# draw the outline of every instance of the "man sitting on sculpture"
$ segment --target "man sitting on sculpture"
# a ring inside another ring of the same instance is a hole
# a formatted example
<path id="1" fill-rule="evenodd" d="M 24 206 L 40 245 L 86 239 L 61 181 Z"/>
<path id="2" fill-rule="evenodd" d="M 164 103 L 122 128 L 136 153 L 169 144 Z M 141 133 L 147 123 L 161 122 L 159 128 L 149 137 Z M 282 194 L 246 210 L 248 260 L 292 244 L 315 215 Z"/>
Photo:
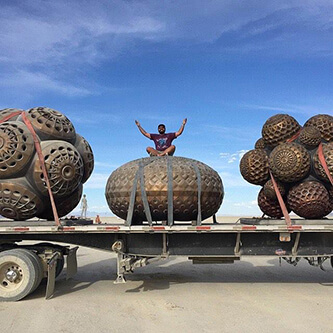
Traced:
<path id="1" fill-rule="evenodd" d="M 169 133 L 165 133 L 166 129 L 165 125 L 163 124 L 158 125 L 158 134 L 152 134 L 148 133 L 141 127 L 140 123 L 136 120 L 135 121 L 136 124 L 141 133 L 146 137 L 154 141 L 155 145 L 155 149 L 152 147 L 147 147 L 146 149 L 147 153 L 151 156 L 158 156 L 173 155 L 175 151 L 176 147 L 172 143 L 172 141 L 182 134 L 185 126 L 187 122 L 187 118 L 185 118 L 182 123 L 181 127 L 177 132 Z"/>

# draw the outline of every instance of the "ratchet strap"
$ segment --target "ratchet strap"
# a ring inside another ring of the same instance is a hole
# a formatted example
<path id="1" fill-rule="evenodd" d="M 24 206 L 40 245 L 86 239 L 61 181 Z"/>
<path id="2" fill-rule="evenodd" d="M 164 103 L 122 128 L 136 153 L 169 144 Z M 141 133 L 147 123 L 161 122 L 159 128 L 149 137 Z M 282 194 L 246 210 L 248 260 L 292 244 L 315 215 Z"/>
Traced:
<path id="1" fill-rule="evenodd" d="M 201 225 L 202 220 L 201 205 L 201 194 L 202 190 L 201 181 L 201 176 L 200 171 L 197 165 L 193 163 L 192 165 L 195 171 L 197 179 L 198 195 L 198 208 L 197 221 L 197 225 Z"/>
<path id="2" fill-rule="evenodd" d="M 167 169 L 168 189 L 168 224 L 170 227 L 173 223 L 173 178 L 172 161 L 172 157 L 168 155 L 167 156 Z"/>
<path id="3" fill-rule="evenodd" d="M 43 156 L 39 138 L 38 137 L 30 121 L 27 117 L 25 112 L 23 111 L 18 111 L 8 115 L 1 120 L 0 119 L 0 123 L 2 123 L 18 115 L 21 115 L 25 125 L 26 125 L 28 129 L 32 135 L 35 147 L 38 157 L 44 178 L 44 180 L 46 184 L 49 196 L 54 217 L 57 226 L 60 227 L 61 225 L 58 215 L 57 210 L 54 199 L 50 184 L 48 175 L 45 164 L 44 156 Z"/>
<path id="4" fill-rule="evenodd" d="M 290 143 L 294 141 L 299 137 L 301 131 L 300 129 L 297 133 L 290 138 L 286 140 L 286 143 Z"/>
<path id="5" fill-rule="evenodd" d="M 289 227 L 291 227 L 292 223 L 291 224 L 291 219 L 281 194 L 278 188 L 277 184 L 271 171 L 268 172 L 270 172 L 270 176 L 272 181 L 275 192 L 278 199 L 278 201 L 287 225 Z"/>
<path id="6" fill-rule="evenodd" d="M 333 184 L 333 178 L 328 168 L 323 151 L 323 146 L 321 142 L 318 147 L 318 154 L 319 160 L 329 180 L 331 184 L 332 186 Z"/>

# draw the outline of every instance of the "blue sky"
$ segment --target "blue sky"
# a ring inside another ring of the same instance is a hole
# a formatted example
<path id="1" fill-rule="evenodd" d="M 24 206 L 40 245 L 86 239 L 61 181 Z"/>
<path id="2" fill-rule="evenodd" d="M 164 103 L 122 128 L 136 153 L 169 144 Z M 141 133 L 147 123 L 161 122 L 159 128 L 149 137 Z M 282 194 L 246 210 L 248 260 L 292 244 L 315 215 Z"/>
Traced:
<path id="1" fill-rule="evenodd" d="M 0 0 L 0 108 L 12 107 L 26 109 L 38 106 L 47 106 L 63 112 L 73 122 L 77 132 L 84 136 L 92 146 L 95 156 L 95 170 L 90 180 L 85 184 L 84 191 L 87 195 L 89 210 L 96 212 L 108 212 L 104 194 L 106 180 L 114 169 L 131 160 L 145 156 L 145 148 L 151 142 L 140 134 L 133 121 L 137 118 L 147 132 L 156 132 L 157 123 L 165 123 L 169 132 L 178 130 L 184 117 L 188 117 L 188 123 L 182 136 L 175 141 L 177 155 L 197 159 L 213 167 L 222 177 L 225 188 L 225 198 L 219 213 L 237 215 L 260 215 L 256 200 L 259 188 L 242 180 L 239 171 L 239 160 L 244 152 L 253 148 L 255 142 L 261 135 L 261 128 L 267 118 L 277 113 L 287 113 L 293 116 L 302 124 L 310 117 L 320 112 L 333 115 L 333 2 L 322 0 L 256 1 L 212 0 L 172 1 L 91 0 L 81 1 L 8 1 Z"/>

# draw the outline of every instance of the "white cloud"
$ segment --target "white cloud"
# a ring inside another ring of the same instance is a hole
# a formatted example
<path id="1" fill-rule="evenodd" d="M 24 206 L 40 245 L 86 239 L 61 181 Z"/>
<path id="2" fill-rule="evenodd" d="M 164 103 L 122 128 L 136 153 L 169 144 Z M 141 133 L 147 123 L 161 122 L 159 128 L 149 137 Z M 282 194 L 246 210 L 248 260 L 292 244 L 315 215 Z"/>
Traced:
<path id="1" fill-rule="evenodd" d="M 248 150 L 240 150 L 235 153 L 227 153 L 229 152 L 224 153 L 220 153 L 220 158 L 225 159 L 226 159 L 229 164 L 236 162 L 239 162 L 244 155 Z"/>
<path id="2" fill-rule="evenodd" d="M 94 172 L 89 179 L 84 185 L 84 188 L 87 189 L 105 189 L 106 184 L 110 174 L 98 173 Z"/>
<path id="3" fill-rule="evenodd" d="M 227 192 L 229 188 L 238 187 L 252 187 L 253 189 L 253 185 L 250 184 L 243 179 L 240 173 L 234 173 L 223 171 L 225 172 L 220 172 L 219 174 L 223 182 L 224 188 Z"/>

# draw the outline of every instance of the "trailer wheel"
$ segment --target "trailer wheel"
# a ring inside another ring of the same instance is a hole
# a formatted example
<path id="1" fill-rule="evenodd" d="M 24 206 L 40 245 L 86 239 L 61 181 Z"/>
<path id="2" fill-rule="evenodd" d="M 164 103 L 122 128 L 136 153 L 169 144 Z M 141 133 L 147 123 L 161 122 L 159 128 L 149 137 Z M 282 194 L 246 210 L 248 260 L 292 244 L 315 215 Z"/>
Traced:
<path id="1" fill-rule="evenodd" d="M 35 268 L 37 274 L 36 275 L 35 284 L 31 292 L 32 292 L 36 289 L 37 289 L 40 284 L 42 280 L 44 271 L 43 270 L 43 265 L 41 260 L 38 255 L 34 252 L 30 250 L 23 248 L 17 248 L 16 250 L 27 254 L 31 259 Z"/>
<path id="2" fill-rule="evenodd" d="M 38 272 L 36 269 L 36 263 L 33 261 L 32 256 L 21 250 L 15 249 L 11 250 L 0 252 L 0 301 L 17 301 L 25 297 L 32 292 L 36 284 L 36 279 L 38 279 Z"/>

